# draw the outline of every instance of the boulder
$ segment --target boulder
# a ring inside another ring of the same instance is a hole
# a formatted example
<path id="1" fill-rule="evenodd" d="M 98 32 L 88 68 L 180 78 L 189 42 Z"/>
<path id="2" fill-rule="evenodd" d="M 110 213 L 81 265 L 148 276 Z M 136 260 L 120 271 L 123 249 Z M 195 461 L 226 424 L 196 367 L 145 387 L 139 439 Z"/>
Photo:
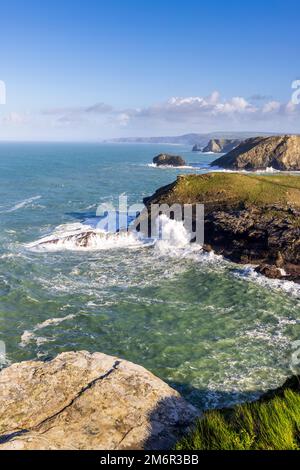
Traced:
<path id="1" fill-rule="evenodd" d="M 170 449 L 192 424 L 199 414 L 198 410 L 188 403 L 174 390 L 165 383 L 143 368 L 132 363 L 100 353 L 76 352 L 62 353 L 50 362 L 38 362 L 32 361 L 14 364 L 0 372 L 0 450 L 27 450 L 31 449 L 46 450 L 113 450 L 138 449 L 159 450 Z"/>
<path id="2" fill-rule="evenodd" d="M 172 166 L 176 167 L 185 166 L 186 164 L 185 160 L 180 156 L 178 156 L 167 154 L 160 154 L 153 159 L 153 163 L 157 165 L 158 166 Z"/>
<path id="3" fill-rule="evenodd" d="M 284 171 L 300 171 L 300 136 L 296 135 L 284 135 L 286 136 L 261 137 L 251 138 L 246 140 L 233 150 L 215 161 L 210 165 L 214 166 L 218 166 L 229 169 L 240 170 L 259 170 L 269 168 Z"/>

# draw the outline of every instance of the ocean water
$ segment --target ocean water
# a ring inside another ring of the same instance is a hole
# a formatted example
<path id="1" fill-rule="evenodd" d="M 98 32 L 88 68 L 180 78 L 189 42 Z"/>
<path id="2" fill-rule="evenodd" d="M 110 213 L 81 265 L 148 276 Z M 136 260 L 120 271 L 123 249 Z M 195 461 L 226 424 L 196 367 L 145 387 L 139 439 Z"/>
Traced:
<path id="1" fill-rule="evenodd" d="M 254 273 L 253 268 L 238 266 L 212 254 L 206 256 L 199 246 L 189 244 L 182 228 L 174 222 L 163 221 L 172 236 L 169 242 L 140 240 L 133 235 L 98 237 L 86 248 L 80 249 L 76 244 L 76 236 L 94 225 L 97 206 L 104 203 L 117 205 L 119 194 L 127 195 L 129 203 L 139 203 L 159 187 L 171 182 L 181 173 L 199 173 L 207 171 L 207 165 L 215 157 L 207 154 L 194 154 L 186 147 L 158 145 L 47 144 L 0 144 L 0 339 L 6 343 L 7 364 L 28 359 L 50 359 L 62 351 L 75 350 L 99 351 L 122 357 L 144 366 L 179 390 L 190 400 L 203 408 L 213 408 L 255 398 L 268 389 L 280 385 L 291 373 L 291 357 L 294 342 L 300 339 L 300 289 L 293 283 L 268 280 Z M 181 169 L 161 169 L 150 166 L 153 156 L 163 151 L 178 153 L 186 158 L 189 167 Z M 39 246 L 39 240 L 50 242 Z"/>

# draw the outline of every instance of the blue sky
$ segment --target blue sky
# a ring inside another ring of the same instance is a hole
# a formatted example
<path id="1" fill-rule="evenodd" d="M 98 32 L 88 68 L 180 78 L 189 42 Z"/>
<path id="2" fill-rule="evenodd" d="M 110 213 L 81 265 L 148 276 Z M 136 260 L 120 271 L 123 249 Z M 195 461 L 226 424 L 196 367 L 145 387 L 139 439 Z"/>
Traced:
<path id="1" fill-rule="evenodd" d="M 159 135 L 220 130 L 258 130 L 290 132 L 300 132 L 298 106 L 289 105 L 292 93 L 291 83 L 300 77 L 299 36 L 300 4 L 294 0 L 237 1 L 165 0 L 111 0 L 61 1 L 11 0 L 1 4 L 0 27 L 0 79 L 6 83 L 7 95 L 6 105 L 0 105 L 0 139 L 73 140 L 90 140 L 129 135 Z"/>

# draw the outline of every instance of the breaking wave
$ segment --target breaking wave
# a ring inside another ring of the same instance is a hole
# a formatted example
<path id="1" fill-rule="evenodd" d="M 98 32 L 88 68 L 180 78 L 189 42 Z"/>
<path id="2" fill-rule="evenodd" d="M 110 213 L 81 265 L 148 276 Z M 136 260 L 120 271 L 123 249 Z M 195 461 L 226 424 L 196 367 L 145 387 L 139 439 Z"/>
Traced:
<path id="1" fill-rule="evenodd" d="M 212 251 L 208 253 L 204 252 L 200 245 L 190 242 L 190 235 L 185 228 L 183 222 L 169 219 L 166 215 L 161 215 L 156 219 L 157 237 L 152 239 L 143 237 L 141 233 L 130 231 L 124 231 L 113 233 L 97 229 L 95 221 L 91 219 L 83 223 L 66 224 L 57 227 L 52 234 L 27 245 L 26 248 L 34 252 L 86 251 L 102 251 L 126 249 L 142 249 L 151 247 L 154 251 L 153 255 L 157 257 L 170 257 L 180 259 L 189 259 L 195 262 L 212 263 L 223 268 L 232 264 Z M 236 266 L 235 270 L 231 270 L 234 276 L 260 285 L 265 288 L 284 291 L 296 297 L 300 297 L 300 285 L 292 281 L 270 279 L 256 272 L 253 266 Z"/>
<path id="2" fill-rule="evenodd" d="M 103 230 L 99 230 L 88 225 L 79 223 L 58 226 L 52 234 L 25 246 L 32 251 L 43 252 L 52 252 L 68 250 L 71 251 L 94 251 L 127 248 L 136 248 L 142 245 L 143 241 L 139 239 L 137 234 L 130 232 L 108 233 Z"/>
<path id="3" fill-rule="evenodd" d="M 12 207 L 6 210 L 0 212 L 3 213 L 9 213 L 14 212 L 27 206 L 31 204 L 35 201 L 40 199 L 42 197 L 38 195 L 39 196 L 34 196 L 30 198 L 24 200 L 17 203 Z"/>
<path id="4" fill-rule="evenodd" d="M 135 231 L 122 231 L 114 233 L 108 232 L 102 229 L 97 229 L 97 225 L 93 219 L 89 219 L 83 223 L 64 224 L 57 227 L 52 234 L 26 245 L 27 249 L 38 252 L 52 252 L 68 250 L 71 251 L 92 251 L 133 248 L 140 248 L 154 246 L 157 253 L 173 255 L 181 255 L 185 252 L 189 254 L 201 251 L 201 246 L 194 243 L 190 243 L 190 236 L 186 230 L 182 222 L 169 219 L 166 215 L 160 215 L 157 219 L 156 223 L 158 236 L 155 238 L 145 238 L 142 234 Z"/>

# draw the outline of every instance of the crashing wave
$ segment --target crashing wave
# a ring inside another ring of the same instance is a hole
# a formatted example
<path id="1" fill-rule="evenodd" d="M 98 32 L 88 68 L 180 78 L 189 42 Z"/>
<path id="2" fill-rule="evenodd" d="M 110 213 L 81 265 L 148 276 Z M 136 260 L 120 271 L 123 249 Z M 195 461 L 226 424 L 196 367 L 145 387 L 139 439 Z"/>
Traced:
<path id="1" fill-rule="evenodd" d="M 24 200 L 17 203 L 12 207 L 3 211 L 0 212 L 3 213 L 7 213 L 14 212 L 20 209 L 24 208 L 29 205 L 30 205 L 35 201 L 41 199 L 41 196 L 35 196 Z"/>
<path id="2" fill-rule="evenodd" d="M 82 251 L 105 250 L 116 248 L 133 247 L 138 247 L 142 243 L 136 233 L 128 232 L 108 233 L 103 230 L 99 230 L 85 224 L 78 223 L 76 224 L 67 224 L 59 226 L 51 235 L 44 237 L 32 243 L 26 245 L 26 247 L 32 251 L 52 251 L 52 252 L 65 250 L 74 251 Z"/>

